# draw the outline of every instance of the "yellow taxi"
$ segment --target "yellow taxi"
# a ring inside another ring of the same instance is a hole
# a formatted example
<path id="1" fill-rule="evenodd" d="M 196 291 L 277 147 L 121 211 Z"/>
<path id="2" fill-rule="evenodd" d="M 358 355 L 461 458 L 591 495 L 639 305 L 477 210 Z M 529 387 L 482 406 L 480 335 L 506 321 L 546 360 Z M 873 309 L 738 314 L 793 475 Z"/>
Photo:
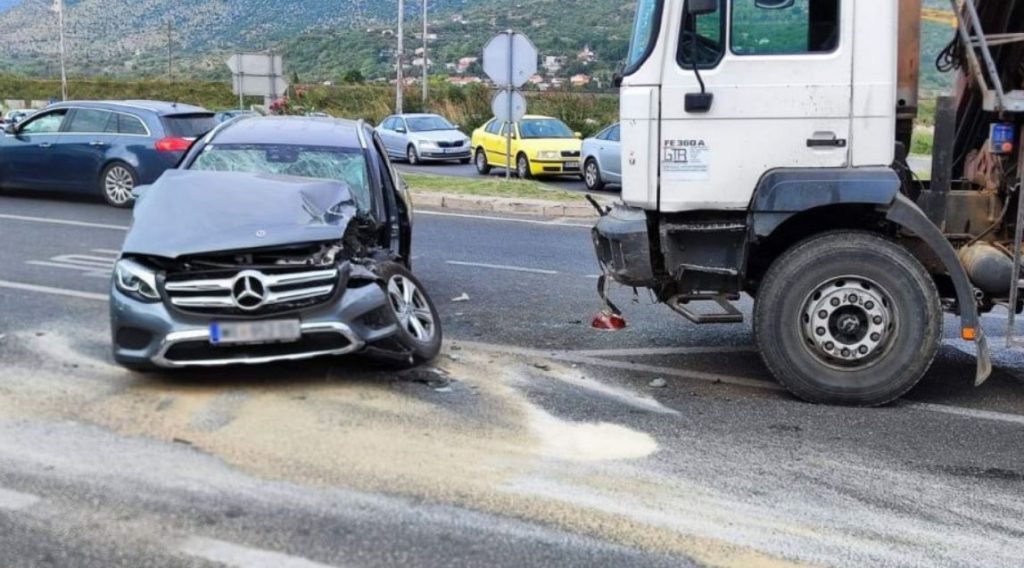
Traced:
<path id="1" fill-rule="evenodd" d="M 516 174 L 523 179 L 542 176 L 582 175 L 580 158 L 582 146 L 581 135 L 572 131 L 563 121 L 549 117 L 528 115 L 513 125 L 512 136 L 511 164 Z M 492 119 L 473 133 L 471 145 L 477 170 L 482 175 L 488 175 L 493 167 L 505 168 L 507 163 L 507 124 Z"/>

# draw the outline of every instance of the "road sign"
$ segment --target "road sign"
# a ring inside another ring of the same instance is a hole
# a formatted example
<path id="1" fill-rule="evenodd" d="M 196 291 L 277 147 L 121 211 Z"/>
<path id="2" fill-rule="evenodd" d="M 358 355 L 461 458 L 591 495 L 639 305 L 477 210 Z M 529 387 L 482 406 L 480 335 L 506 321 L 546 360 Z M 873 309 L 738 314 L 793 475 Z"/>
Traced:
<path id="1" fill-rule="evenodd" d="M 521 92 L 515 91 L 502 90 L 497 93 L 492 102 L 492 110 L 496 119 L 500 122 L 518 122 L 525 116 L 527 107 L 527 101 Z"/>
<path id="2" fill-rule="evenodd" d="M 519 88 L 526 84 L 530 77 L 537 73 L 539 53 L 537 49 L 525 35 L 513 32 L 503 32 L 491 40 L 485 47 L 483 57 L 483 70 L 494 83 L 501 87 L 508 87 Z"/>
<path id="3" fill-rule="evenodd" d="M 260 96 L 276 98 L 285 94 L 289 85 L 284 77 L 282 56 L 269 53 L 241 53 L 229 57 L 226 63 L 233 75 L 233 92 L 237 95 Z"/>

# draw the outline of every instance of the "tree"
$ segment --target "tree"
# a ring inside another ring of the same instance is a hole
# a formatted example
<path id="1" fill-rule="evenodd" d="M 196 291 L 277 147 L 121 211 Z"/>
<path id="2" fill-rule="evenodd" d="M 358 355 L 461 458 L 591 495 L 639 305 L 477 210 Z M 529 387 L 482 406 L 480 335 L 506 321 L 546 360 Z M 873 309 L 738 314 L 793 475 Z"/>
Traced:
<path id="1" fill-rule="evenodd" d="M 342 79 L 342 82 L 348 84 L 361 84 L 365 82 L 365 78 L 360 70 L 354 69 L 355 70 L 350 70 L 345 73 Z"/>
<path id="2" fill-rule="evenodd" d="M 291 79 L 291 84 L 294 85 L 298 85 L 301 83 L 299 75 L 297 71 L 293 71 Z"/>

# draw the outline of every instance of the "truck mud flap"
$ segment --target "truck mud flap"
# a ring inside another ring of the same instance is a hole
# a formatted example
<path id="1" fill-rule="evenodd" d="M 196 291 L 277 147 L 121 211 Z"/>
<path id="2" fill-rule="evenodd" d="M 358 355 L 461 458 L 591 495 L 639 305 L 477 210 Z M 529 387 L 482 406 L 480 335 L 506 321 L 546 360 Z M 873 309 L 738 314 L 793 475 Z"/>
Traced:
<path id="1" fill-rule="evenodd" d="M 895 199 L 886 212 L 887 219 L 910 231 L 928 245 L 945 267 L 955 287 L 961 319 L 961 338 L 975 342 L 977 353 L 977 367 L 975 383 L 979 387 L 989 378 L 992 372 L 991 356 L 984 331 L 981 327 L 974 292 L 974 288 L 955 250 L 949 243 L 938 228 L 934 225 L 920 208 L 901 193 Z"/>

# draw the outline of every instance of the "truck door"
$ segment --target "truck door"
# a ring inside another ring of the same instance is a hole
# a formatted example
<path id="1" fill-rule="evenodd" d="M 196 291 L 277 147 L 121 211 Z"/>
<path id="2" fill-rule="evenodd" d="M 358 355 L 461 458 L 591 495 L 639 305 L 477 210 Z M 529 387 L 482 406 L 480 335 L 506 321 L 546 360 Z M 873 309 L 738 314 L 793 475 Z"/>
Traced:
<path id="1" fill-rule="evenodd" d="M 667 212 L 707 209 L 746 209 L 759 180 L 769 170 L 781 168 L 840 168 L 849 166 L 853 75 L 853 0 L 719 0 L 716 13 L 685 17 L 682 2 L 668 3 L 665 15 L 682 24 L 666 28 L 674 31 L 675 50 L 664 58 L 660 145 L 660 211 Z M 687 108 L 687 95 L 702 92 L 693 69 L 695 62 L 712 100 L 709 109 Z"/>

